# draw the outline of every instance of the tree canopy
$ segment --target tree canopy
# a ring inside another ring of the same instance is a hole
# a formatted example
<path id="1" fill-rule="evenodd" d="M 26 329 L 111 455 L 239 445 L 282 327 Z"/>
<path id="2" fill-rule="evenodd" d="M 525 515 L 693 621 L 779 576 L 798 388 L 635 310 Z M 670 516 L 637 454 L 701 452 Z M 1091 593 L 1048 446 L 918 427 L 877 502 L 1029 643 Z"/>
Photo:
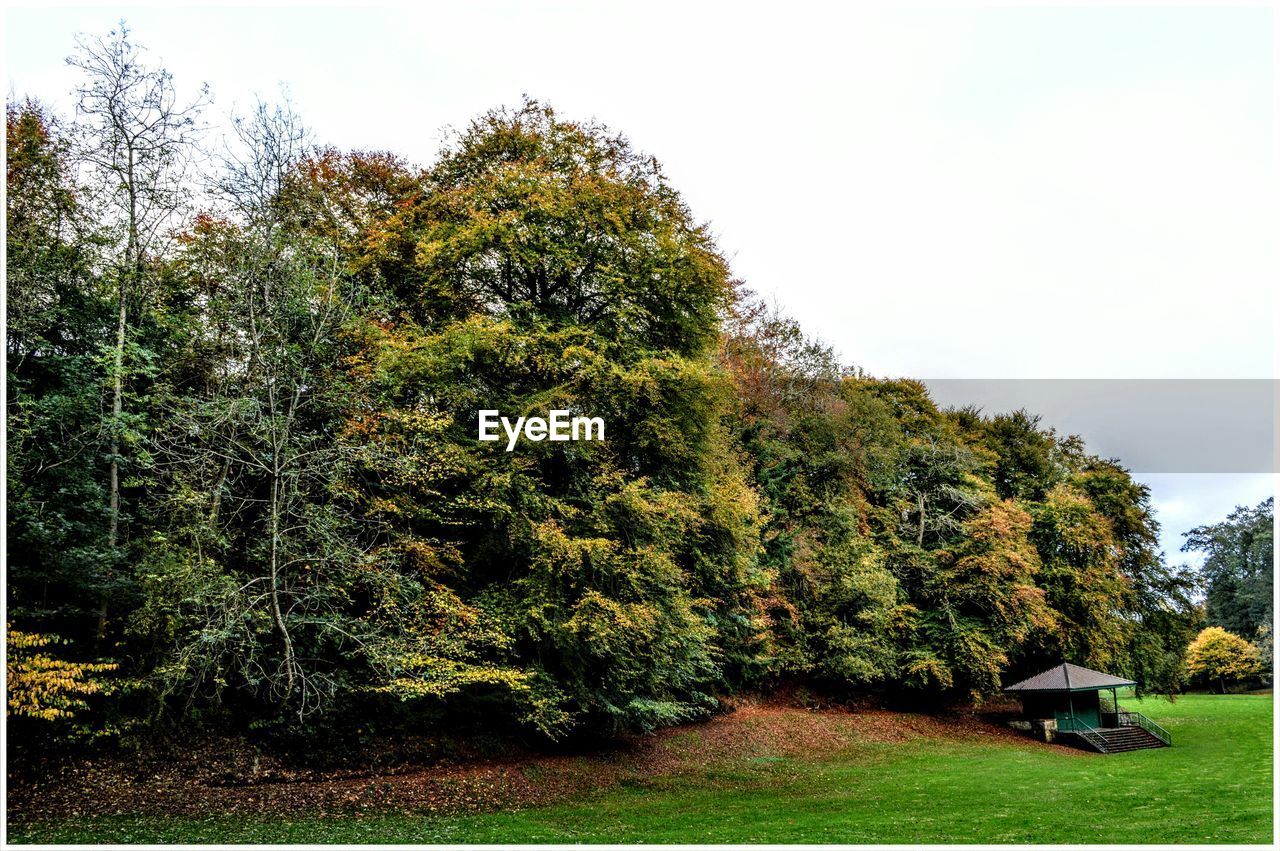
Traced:
<path id="1" fill-rule="evenodd" d="M 27 672 L 69 670 L 56 711 L 135 719 L 137 725 L 216 724 L 286 736 L 361 714 L 372 726 L 475 724 L 547 738 L 653 728 L 711 714 L 727 693 L 804 681 L 845 695 L 872 692 L 929 703 L 984 700 L 1010 681 L 1064 659 L 1132 677 L 1148 690 L 1174 691 L 1184 682 L 1183 651 L 1199 623 L 1190 578 L 1161 560 L 1148 491 L 1121 466 L 1044 427 L 1033 414 L 940 409 L 918 381 L 877 379 L 836 361 L 829 348 L 753 297 L 655 161 L 612 130 L 529 101 L 479 116 L 421 171 L 389 153 L 336 151 L 315 144 L 288 106 L 261 105 L 236 121 L 233 142 L 221 159 L 202 152 L 179 112 L 165 155 L 199 164 L 210 188 L 198 210 L 165 207 L 169 230 L 116 213 L 118 178 L 87 167 L 76 133 L 33 102 L 8 107 L 10 619 L 41 662 Z M 606 420 L 606 441 L 521 443 L 516 451 L 475 439 L 480 409 L 535 416 L 557 408 Z M 85 64 L 89 92 L 115 72 Z"/>
<path id="2" fill-rule="evenodd" d="M 1188 647 L 1187 658 L 1188 671 L 1192 678 L 1200 683 L 1218 687 L 1224 694 L 1228 683 L 1236 684 L 1245 682 L 1262 673 L 1258 648 L 1241 637 L 1216 626 L 1210 626 L 1201 631 Z"/>
<path id="3" fill-rule="evenodd" d="M 1202 552 L 1206 556 L 1201 571 L 1206 587 L 1206 617 L 1209 624 L 1255 640 L 1264 629 L 1269 636 L 1273 621 L 1274 555 L 1274 498 L 1269 498 L 1252 508 L 1239 506 L 1222 522 L 1198 527 L 1187 533 L 1183 552 Z"/>

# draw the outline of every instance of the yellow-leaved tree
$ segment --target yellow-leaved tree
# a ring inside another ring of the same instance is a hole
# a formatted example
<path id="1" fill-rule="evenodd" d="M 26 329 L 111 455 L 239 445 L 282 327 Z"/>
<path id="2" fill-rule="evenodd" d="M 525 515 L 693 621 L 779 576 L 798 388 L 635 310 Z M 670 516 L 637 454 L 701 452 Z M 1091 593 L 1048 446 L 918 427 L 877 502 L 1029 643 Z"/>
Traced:
<path id="1" fill-rule="evenodd" d="M 1212 684 L 1216 683 L 1222 693 L 1226 692 L 1227 682 L 1238 683 L 1258 675 L 1261 671 L 1259 651 L 1255 646 L 1241 637 L 1216 626 L 1210 626 L 1201 631 L 1188 647 L 1187 656 L 1187 669 L 1192 678 Z"/>

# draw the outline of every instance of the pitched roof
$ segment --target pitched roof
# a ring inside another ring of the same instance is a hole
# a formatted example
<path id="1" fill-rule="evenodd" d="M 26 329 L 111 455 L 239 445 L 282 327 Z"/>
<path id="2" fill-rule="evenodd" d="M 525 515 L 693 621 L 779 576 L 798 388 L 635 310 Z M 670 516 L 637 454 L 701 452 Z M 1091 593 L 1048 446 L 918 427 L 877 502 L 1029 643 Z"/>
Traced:
<path id="1" fill-rule="evenodd" d="M 1090 691 L 1108 688 L 1135 685 L 1133 681 L 1124 679 L 1069 663 L 1064 663 L 1007 687 L 1005 692 L 1068 691 Z"/>

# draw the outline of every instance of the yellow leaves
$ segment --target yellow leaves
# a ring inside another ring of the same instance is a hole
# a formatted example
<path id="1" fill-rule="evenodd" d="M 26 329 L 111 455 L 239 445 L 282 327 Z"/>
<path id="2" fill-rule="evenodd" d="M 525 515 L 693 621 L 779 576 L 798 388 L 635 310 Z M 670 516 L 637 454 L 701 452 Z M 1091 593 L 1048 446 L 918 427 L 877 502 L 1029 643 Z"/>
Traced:
<path id="1" fill-rule="evenodd" d="M 1032 525 L 1031 517 L 1011 500 L 1005 500 L 988 506 L 968 523 L 966 529 L 973 540 L 981 542 L 993 542 L 1026 536 Z"/>
<path id="2" fill-rule="evenodd" d="M 614 477 L 615 471 L 610 470 L 593 483 L 608 495 L 602 496 L 601 501 L 610 520 L 624 540 L 632 542 L 647 542 L 655 540 L 669 540 L 685 534 L 700 520 L 699 507 L 688 494 L 653 487 L 647 478 L 641 477 L 628 481 Z"/>
<path id="3" fill-rule="evenodd" d="M 1242 681 L 1259 674 L 1261 670 L 1260 655 L 1257 648 L 1244 639 L 1220 627 L 1210 626 L 1201 631 L 1187 649 L 1187 669 L 1192 676 L 1219 682 L 1227 680 Z"/>
<path id="4" fill-rule="evenodd" d="M 609 568 L 616 562 L 617 553 L 620 548 L 618 542 L 602 537 L 570 537 L 556 520 L 547 520 L 531 524 L 531 531 L 538 548 L 534 566 L 553 576 L 576 576 L 585 571 L 612 572 Z"/>
<path id="5" fill-rule="evenodd" d="M 1015 587 L 1013 596 L 1016 604 L 1020 610 L 1027 614 L 1028 622 L 1028 628 L 1048 633 L 1058 628 L 1059 620 L 1054 610 L 1047 605 L 1045 591 L 1033 585 L 1026 584 Z"/>
<path id="6" fill-rule="evenodd" d="M 368 514 L 372 517 L 376 517 L 388 515 L 396 515 L 401 513 L 401 509 L 399 504 L 395 500 L 382 497 L 373 497 L 369 502 L 367 509 Z"/>
<path id="7" fill-rule="evenodd" d="M 46 646 L 57 642 L 56 638 L 36 633 L 26 633 L 10 629 L 8 629 L 7 642 L 9 649 L 26 649 Z"/>
<path id="8" fill-rule="evenodd" d="M 7 666 L 8 686 L 8 714 L 50 721 L 72 717 L 76 711 L 88 706 L 82 697 L 102 691 L 102 683 L 91 676 L 115 670 L 117 665 L 110 663 L 89 663 L 64 660 L 38 649 L 61 643 L 57 637 L 9 629 Z"/>
<path id="9" fill-rule="evenodd" d="M 430 267 L 436 262 L 445 249 L 446 245 L 444 241 L 439 239 L 425 239 L 418 244 L 415 258 L 416 262 L 424 266 Z"/>
<path id="10" fill-rule="evenodd" d="M 986 506 L 965 524 L 966 537 L 955 553 L 945 553 L 942 561 L 946 569 L 934 578 L 947 595 L 970 601 L 989 614 L 997 615 L 1001 626 L 1012 629 L 1016 635 L 1023 635 L 1028 622 L 1049 623 L 1048 613 L 1044 611 L 1044 594 L 1035 592 L 1034 578 L 1041 568 L 1039 555 L 1028 537 L 1032 524 L 1031 517 L 1010 499 Z"/>
<path id="11" fill-rule="evenodd" d="M 405 700 L 427 697 L 442 698 L 471 686 L 480 685 L 496 686 L 519 692 L 528 691 L 533 675 L 517 669 L 485 665 L 473 665 L 441 657 L 420 655 L 404 657 L 398 661 L 405 667 L 414 671 L 411 675 L 397 676 L 386 683 L 368 688 L 370 692 L 393 695 Z"/>
<path id="12" fill-rule="evenodd" d="M 641 604 L 625 604 L 609 598 L 597 591 L 592 590 L 585 593 L 573 609 L 573 615 L 564 623 L 564 629 L 582 639 L 589 646 L 594 646 L 603 652 L 618 652 L 626 644 L 633 641 L 641 641 L 652 635 L 652 626 L 657 619 L 656 614 Z"/>
<path id="13" fill-rule="evenodd" d="M 1054 536 L 1054 549 L 1072 560 L 1092 565 L 1110 565 L 1118 556 L 1119 548 L 1114 537 L 1111 524 L 1098 512 L 1087 496 L 1069 485 L 1058 485 L 1048 494 L 1044 505 L 1037 513 L 1037 522 Z"/>
<path id="14" fill-rule="evenodd" d="M 931 656 L 918 656 L 907 663 L 904 668 L 907 681 L 926 687 L 933 686 L 940 690 L 946 690 L 951 688 L 954 682 L 951 670 L 942 660 Z"/>
<path id="15" fill-rule="evenodd" d="M 408 539 L 402 543 L 401 548 L 404 567 L 423 578 L 430 578 L 455 572 L 463 565 L 464 558 L 460 550 L 453 543 L 415 539 Z"/>

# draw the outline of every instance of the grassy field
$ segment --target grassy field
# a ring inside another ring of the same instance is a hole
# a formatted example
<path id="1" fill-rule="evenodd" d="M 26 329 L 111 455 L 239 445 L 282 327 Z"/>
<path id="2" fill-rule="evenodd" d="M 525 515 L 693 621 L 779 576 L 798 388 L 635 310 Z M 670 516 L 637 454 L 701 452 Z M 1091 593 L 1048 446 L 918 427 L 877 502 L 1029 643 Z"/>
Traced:
<path id="1" fill-rule="evenodd" d="M 633 782 L 552 806 L 446 818 L 388 814 L 326 820 L 178 819 L 116 817 L 10 826 L 10 841 L 60 843 L 96 842 L 525 843 L 550 842 L 750 843 L 1002 843 L 1270 843 L 1272 839 L 1272 697 L 1259 695 L 1220 696 L 1189 695 L 1173 703 L 1155 699 L 1124 702 L 1154 718 L 1172 733 L 1176 747 L 1106 756 L 986 739 L 917 739 L 904 742 L 863 742 L 811 759 L 759 756 L 710 766 L 700 771 Z"/>

